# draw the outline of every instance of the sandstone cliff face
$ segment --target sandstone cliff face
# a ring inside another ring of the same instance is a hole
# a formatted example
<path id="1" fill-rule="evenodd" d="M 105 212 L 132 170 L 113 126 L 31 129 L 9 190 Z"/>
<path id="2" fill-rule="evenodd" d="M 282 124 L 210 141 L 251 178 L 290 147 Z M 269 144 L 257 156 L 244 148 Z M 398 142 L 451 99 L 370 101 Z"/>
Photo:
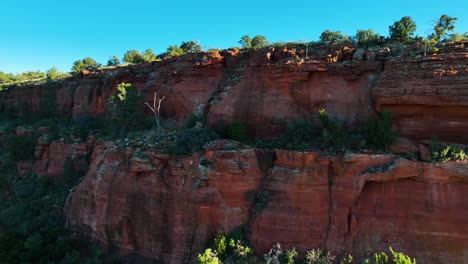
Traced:
<path id="1" fill-rule="evenodd" d="M 396 128 L 406 137 L 417 140 L 429 139 L 433 134 L 438 135 L 441 140 L 464 143 L 468 140 L 468 110 L 467 105 L 468 77 L 468 55 L 466 43 L 461 44 L 442 50 L 440 54 L 423 57 L 407 56 L 395 58 L 387 58 L 381 53 L 346 47 L 331 47 L 307 61 L 299 60 L 302 51 L 292 48 L 267 49 L 246 51 L 232 50 L 193 53 L 147 64 L 103 68 L 92 72 L 86 71 L 75 77 L 53 84 L 19 86 L 7 92 L 0 93 L 0 109 L 10 108 L 19 112 L 26 102 L 34 111 L 40 108 L 42 99 L 51 88 L 63 112 L 77 115 L 88 113 L 95 115 L 103 112 L 109 95 L 115 92 L 116 86 L 122 82 L 135 83 L 151 102 L 154 91 L 167 98 L 162 107 L 162 116 L 184 122 L 194 113 L 207 115 L 209 125 L 214 125 L 221 120 L 227 121 L 236 120 L 246 125 L 251 136 L 275 138 L 283 130 L 286 120 L 301 118 L 315 119 L 319 109 L 323 109 L 351 125 L 359 123 L 376 110 L 389 109 L 395 114 Z"/>
<path id="2" fill-rule="evenodd" d="M 427 57 L 413 58 L 405 57 L 386 61 L 384 70 L 377 80 L 372 92 L 377 110 L 388 109 L 394 114 L 397 129 L 403 135 L 410 138 L 420 140 L 427 139 L 436 134 L 442 140 L 456 142 L 468 142 L 468 49 L 462 43 L 457 51 Z"/>
<path id="3" fill-rule="evenodd" d="M 219 120 L 229 121 L 236 120 L 246 125 L 251 136 L 268 137 L 278 136 L 283 129 L 286 121 L 300 117 L 312 119 L 316 117 L 319 109 L 325 108 L 331 114 L 352 124 L 373 112 L 373 106 L 369 86 L 382 67 L 382 61 L 352 60 L 343 61 L 346 57 L 338 50 L 330 51 L 329 56 L 318 57 L 314 61 L 298 62 L 296 50 L 284 48 L 279 50 L 269 49 L 246 51 L 203 52 L 188 54 L 159 62 L 106 69 L 105 68 L 90 72 L 86 71 L 79 75 L 67 80 L 52 84 L 20 86 L 0 94 L 0 109 L 10 108 L 19 112 L 27 104 L 34 110 L 38 110 L 47 93 L 54 95 L 63 113 L 70 113 L 76 116 L 87 113 L 95 115 L 103 112 L 109 95 L 115 92 L 118 84 L 122 82 L 134 83 L 142 93 L 146 95 L 148 101 L 152 100 L 154 92 L 167 97 L 162 107 L 162 114 L 164 118 L 176 119 L 182 122 L 188 119 L 194 113 L 207 115 L 209 125 L 215 125 Z"/>
<path id="4" fill-rule="evenodd" d="M 206 246 L 207 241 L 220 232 L 228 232 L 240 227 L 250 230 L 250 242 L 259 253 L 265 253 L 274 243 L 279 242 L 286 247 L 295 247 L 300 250 L 325 247 L 337 254 L 348 252 L 361 257 L 390 246 L 416 257 L 420 263 L 465 263 L 468 244 L 467 209 L 465 202 L 468 191 L 468 162 L 437 164 L 421 163 L 386 155 L 351 154 L 343 156 L 324 156 L 319 152 L 270 151 L 251 149 L 239 151 L 213 150 L 187 157 L 173 157 L 131 149 L 118 149 L 111 143 L 99 143 L 93 152 L 90 168 L 83 181 L 69 197 L 65 207 L 67 224 L 70 229 L 119 248 L 124 252 L 134 252 L 167 263 L 193 262 L 196 254 Z M 260 210 L 251 194 L 266 193 L 267 201 Z"/>
<path id="5" fill-rule="evenodd" d="M 210 150 L 187 157 L 164 155 L 132 148 L 121 149 L 111 142 L 96 142 L 77 143 L 53 142 L 43 135 L 36 148 L 36 163 L 17 163 L 19 174 L 32 170 L 37 174 L 58 178 L 62 173 L 68 156 L 78 170 L 87 171 L 82 183 L 71 193 L 65 207 L 67 226 L 79 234 L 97 239 L 126 253 L 135 253 L 167 263 L 191 263 L 214 235 L 241 227 L 250 231 L 249 239 L 259 253 L 265 253 L 275 242 L 302 250 L 325 247 L 337 254 L 350 253 L 358 258 L 392 247 L 417 258 L 419 263 L 467 263 L 468 233 L 467 218 L 468 164 L 464 162 L 433 164 L 406 160 L 388 155 L 351 154 L 340 156 L 325 156 L 319 152 L 268 151 L 259 149 L 233 150 Z M 301 117 L 313 119 L 321 108 L 350 125 L 357 125 L 374 111 L 390 110 L 394 113 L 395 126 L 402 135 L 412 140 L 425 140 L 436 134 L 441 140 L 466 144 L 468 140 L 468 59 L 466 42 L 431 56 L 387 58 L 382 53 L 337 47 L 317 53 L 312 60 L 302 61 L 300 51 L 291 48 L 193 53 L 153 63 L 95 70 L 57 83 L 20 86 L 0 94 L 0 111 L 10 108 L 18 112 L 26 104 L 36 111 L 44 104 L 43 98 L 52 93 L 63 112 L 76 116 L 87 113 L 96 115 L 105 111 L 107 99 L 121 82 L 133 82 L 150 101 L 154 92 L 167 98 L 161 109 L 164 119 L 175 119 L 182 123 L 195 113 L 207 115 L 207 124 L 212 127 L 218 122 L 236 120 L 247 126 L 250 136 L 275 137 L 284 129 L 285 121 Z M 429 155 L 426 147 L 407 141 L 403 147 Z M 258 202 L 260 194 L 268 202 Z"/>

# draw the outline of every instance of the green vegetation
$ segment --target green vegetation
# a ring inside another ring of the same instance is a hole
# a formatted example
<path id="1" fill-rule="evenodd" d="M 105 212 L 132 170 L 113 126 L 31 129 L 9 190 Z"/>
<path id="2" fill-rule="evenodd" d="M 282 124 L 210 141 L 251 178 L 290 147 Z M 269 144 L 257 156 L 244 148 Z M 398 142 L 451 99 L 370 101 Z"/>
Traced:
<path id="1" fill-rule="evenodd" d="M 385 38 L 379 34 L 374 33 L 373 29 L 366 29 L 368 30 L 358 29 L 355 36 L 353 39 L 357 42 L 360 47 L 364 47 L 379 46 L 384 44 Z"/>
<path id="2" fill-rule="evenodd" d="M 389 26 L 389 33 L 388 38 L 382 35 L 374 32 L 373 28 L 365 29 L 358 29 L 354 36 L 343 35 L 340 31 L 332 31 L 328 29 L 322 32 L 318 41 L 296 41 L 286 42 L 282 41 L 273 43 L 269 42 L 265 36 L 261 35 L 257 35 L 252 38 L 249 34 L 242 36 L 239 42 L 244 49 L 258 49 L 266 47 L 275 47 L 280 48 L 286 46 L 295 46 L 303 50 L 302 56 L 306 58 L 313 54 L 319 56 L 323 55 L 323 48 L 309 53 L 309 48 L 320 47 L 334 43 L 353 42 L 364 48 L 373 48 L 380 47 L 390 49 L 390 55 L 393 50 L 397 54 L 408 45 L 416 43 L 421 44 L 425 56 L 427 51 L 437 51 L 447 43 L 468 40 L 468 32 L 463 33 L 453 32 L 455 29 L 455 23 L 459 19 L 445 14 L 434 20 L 433 27 L 429 36 L 414 36 L 416 29 L 416 24 L 410 16 L 405 16 L 400 19 Z M 184 41 L 179 45 L 170 45 L 165 52 L 156 55 L 152 49 L 147 49 L 142 53 L 137 50 L 130 50 L 125 53 L 121 61 L 135 64 L 161 60 L 168 56 L 177 56 L 192 52 L 197 52 L 202 50 L 202 46 L 196 41 L 191 40 L 189 41 Z M 10 85 L 23 82 L 28 82 L 39 81 L 47 79 L 52 80 L 61 79 L 69 76 L 69 74 L 59 72 L 57 68 L 53 67 L 45 73 L 38 71 L 34 72 L 30 71 L 17 74 L 0 72 L 0 91 L 7 90 Z M 75 61 L 72 66 L 71 73 L 78 73 L 85 69 L 93 69 L 102 66 L 90 57 Z M 116 56 L 111 56 L 107 62 L 107 66 L 114 66 L 120 64 L 121 60 Z M 413 48 L 412 53 L 418 55 L 417 48 Z M 208 50 L 220 50 L 215 48 L 211 48 Z"/>
<path id="3" fill-rule="evenodd" d="M 114 56 L 110 57 L 107 63 L 107 66 L 115 66 L 121 64 L 120 60 L 117 56 Z"/>
<path id="4" fill-rule="evenodd" d="M 368 121 L 364 129 L 364 131 L 369 147 L 375 150 L 387 149 L 391 145 L 395 143 L 398 135 L 392 128 L 392 116 L 391 112 L 383 110 L 380 114 L 380 118 L 373 115 L 369 116 Z"/>
<path id="5" fill-rule="evenodd" d="M 208 248 L 198 255 L 198 264 L 219 264 L 223 263 L 227 264 L 242 263 L 275 264 L 348 264 L 356 263 L 367 264 L 416 264 L 416 260 L 411 258 L 403 253 L 394 251 L 390 246 L 391 259 L 385 252 L 374 253 L 371 258 L 366 258 L 359 262 L 355 262 L 352 256 L 348 255 L 339 260 L 329 252 L 323 249 L 314 249 L 307 251 L 300 257 L 298 252 L 293 248 L 284 250 L 279 243 L 275 244 L 268 253 L 262 256 L 255 254 L 254 250 L 249 246 L 249 242 L 245 240 L 243 232 L 238 229 L 228 236 L 222 233 L 215 238 Z"/>
<path id="6" fill-rule="evenodd" d="M 389 32 L 389 37 L 391 41 L 401 43 L 408 43 L 412 40 L 412 36 L 413 36 L 416 30 L 416 24 L 412 19 L 410 16 L 406 16 L 397 21 L 392 25 L 389 28 L 390 34 Z"/>
<path id="7" fill-rule="evenodd" d="M 297 120 L 287 121 L 285 130 L 282 135 L 278 138 L 277 143 L 278 146 L 286 149 L 297 150 L 303 150 L 316 148 L 320 133 L 320 129 L 312 121 L 305 119 L 295 119 Z"/>
<path id="8" fill-rule="evenodd" d="M 165 55 L 170 56 L 176 56 L 183 55 L 185 53 L 179 46 L 175 45 L 170 45 L 167 49 Z"/>
<path id="9" fill-rule="evenodd" d="M 304 258 L 304 263 L 309 264 L 333 264 L 335 259 L 335 256 L 331 255 L 330 252 L 327 251 L 323 249 L 313 249 L 309 251 L 306 251 Z"/>
<path id="10" fill-rule="evenodd" d="M 72 76 L 68 73 L 66 73 L 60 72 L 55 66 L 51 68 L 46 72 L 46 75 L 48 80 L 57 80 Z"/>
<path id="11" fill-rule="evenodd" d="M 110 97 L 106 111 L 107 117 L 111 119 L 107 126 L 112 130 L 114 135 L 121 136 L 125 135 L 129 131 L 143 130 L 150 127 L 148 118 L 145 117 L 143 110 L 143 103 L 144 97 L 138 93 L 136 86 L 129 83 L 122 83 L 117 86 L 117 93 Z"/>
<path id="12" fill-rule="evenodd" d="M 158 60 L 157 56 L 156 55 L 153 51 L 152 49 L 148 49 L 143 53 L 138 52 L 140 51 L 134 50 L 130 50 L 125 53 L 123 59 L 124 62 L 138 64 L 138 63 L 142 63 L 154 61 Z M 114 56 L 112 60 L 109 60 L 108 65 L 110 61 L 112 65 L 116 65 L 117 61 L 114 59 L 119 59 Z"/>
<path id="13" fill-rule="evenodd" d="M 320 149 L 326 152 L 333 153 L 340 153 L 346 151 L 357 151 L 363 149 L 371 149 L 378 152 L 387 152 L 387 147 L 395 142 L 398 134 L 392 130 L 392 122 L 391 113 L 386 111 L 382 112 L 379 118 L 374 116 L 370 116 L 363 130 L 352 130 L 344 126 L 340 121 L 336 120 L 327 113 L 325 109 L 321 109 L 318 116 L 319 124 L 306 119 L 299 119 L 286 122 L 286 128 L 281 136 L 274 140 L 256 140 L 256 146 L 266 148 L 276 148 L 307 151 L 308 150 Z"/>
<path id="14" fill-rule="evenodd" d="M 202 147 L 207 143 L 214 140 L 220 139 L 219 135 L 207 128 L 190 128 L 182 131 L 178 137 L 175 142 L 175 146 L 173 146 L 173 150 L 168 152 L 172 152 L 175 154 L 190 154 L 202 150 Z"/>
<path id="15" fill-rule="evenodd" d="M 171 45 L 167 48 L 166 52 L 159 55 L 159 57 L 172 56 L 177 56 L 185 54 L 191 52 L 197 52 L 202 50 L 202 46 L 200 45 L 199 45 L 198 41 L 186 41 L 188 42 L 184 42 L 179 46 L 175 45 Z"/>
<path id="16" fill-rule="evenodd" d="M 332 31 L 328 29 L 321 33 L 320 37 L 320 41 L 324 42 L 325 43 L 331 43 L 344 40 L 346 37 L 340 32 L 342 31 Z"/>
<path id="17" fill-rule="evenodd" d="M 66 263 L 70 264 L 89 263 L 112 263 L 102 255 L 102 250 L 96 245 L 88 245 L 71 239 L 68 231 L 64 229 L 63 207 L 70 189 L 77 184 L 81 175 L 77 174 L 70 157 L 66 162 L 64 172 L 56 182 L 50 181 L 47 176 L 39 177 L 30 173 L 18 178 L 14 163 L 4 161 L 0 166 L 0 248 L 1 256 L 0 263 L 36 263 L 41 264 Z M 34 152 L 34 142 L 23 136 L 14 136 L 9 142 L 9 146 L 3 154 L 16 161 L 30 159 Z"/>
<path id="18" fill-rule="evenodd" d="M 73 73 L 78 73 L 85 69 L 88 70 L 100 67 L 102 65 L 98 63 L 93 59 L 89 57 L 87 57 L 81 60 L 78 60 L 73 63 L 72 70 Z"/>
<path id="19" fill-rule="evenodd" d="M 145 62 L 145 58 L 143 54 L 136 50 L 129 50 L 124 54 L 123 61 L 127 62 L 128 63 L 141 63 Z"/>
<path id="20" fill-rule="evenodd" d="M 236 121 L 231 121 L 226 127 L 226 137 L 229 139 L 236 140 L 241 142 L 245 142 L 248 138 L 247 136 L 247 132 L 246 127 L 241 124 L 240 122 Z"/>
<path id="21" fill-rule="evenodd" d="M 242 35 L 240 42 L 239 40 L 239 44 L 240 44 L 245 48 L 250 48 L 252 47 L 251 43 L 252 41 L 252 37 L 251 39 L 250 35 L 244 35 L 243 37 Z"/>
<path id="22" fill-rule="evenodd" d="M 269 191 L 266 189 L 261 189 L 257 191 L 253 190 L 251 191 L 247 191 L 246 193 L 248 200 L 252 201 L 254 205 L 255 210 L 257 213 L 261 213 L 266 207 L 269 201 Z"/>
<path id="23" fill-rule="evenodd" d="M 213 240 L 211 247 L 208 247 L 203 253 L 198 255 L 198 264 L 204 264 L 239 263 L 257 263 L 252 261 L 256 260 L 256 256 L 254 256 L 252 248 L 249 245 L 244 239 L 243 231 L 237 230 L 232 233 L 227 237 L 223 232 Z"/>
<path id="24" fill-rule="evenodd" d="M 321 134 L 320 136 L 322 144 L 322 148 L 334 152 L 341 152 L 346 149 L 347 139 L 347 132 L 340 123 L 336 121 L 331 119 L 325 110 L 326 109 L 322 109 L 319 113 L 319 118 L 322 128 Z"/>
<path id="25" fill-rule="evenodd" d="M 434 24 L 434 33 L 429 36 L 429 38 L 434 40 L 437 42 L 446 37 L 447 33 L 447 31 L 453 31 L 455 28 L 455 23 L 457 19 L 456 17 L 451 17 L 445 14 L 444 13 Z"/>
<path id="26" fill-rule="evenodd" d="M 30 139 L 28 137 L 16 135 L 17 136 L 12 136 L 8 141 L 8 152 L 12 161 L 24 161 L 32 159 L 34 157 L 35 147 L 35 142 L 34 142 Z"/>
<path id="27" fill-rule="evenodd" d="M 248 35 L 244 35 L 239 42 L 244 48 L 262 48 L 270 45 L 270 43 L 265 36 L 261 35 L 257 35 L 252 38 Z"/>
<path id="28" fill-rule="evenodd" d="M 180 48 L 184 53 L 193 52 L 198 52 L 202 50 L 202 46 L 197 43 L 199 42 L 193 41 L 188 41 L 186 42 L 182 42 L 181 46 L 180 44 Z"/>
<path id="29" fill-rule="evenodd" d="M 441 162 L 460 161 L 468 159 L 468 155 L 462 147 L 454 145 L 448 145 L 440 143 L 436 136 L 433 136 L 429 145 L 429 149 L 431 154 L 431 162 Z"/>

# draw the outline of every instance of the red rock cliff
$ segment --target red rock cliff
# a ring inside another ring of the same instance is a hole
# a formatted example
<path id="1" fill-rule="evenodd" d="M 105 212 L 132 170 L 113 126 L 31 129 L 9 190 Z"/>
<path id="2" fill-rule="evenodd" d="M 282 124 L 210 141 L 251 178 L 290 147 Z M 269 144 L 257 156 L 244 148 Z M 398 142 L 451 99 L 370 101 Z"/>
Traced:
<path id="1" fill-rule="evenodd" d="M 433 164 L 406 160 L 387 155 L 366 155 L 324 156 L 318 152 L 271 151 L 252 149 L 234 151 L 210 150 L 187 157 L 169 156 L 132 148 L 120 149 L 113 143 L 76 143 L 52 142 L 42 136 L 36 149 L 37 162 L 18 164 L 18 172 L 32 170 L 38 174 L 55 177 L 61 174 L 67 157 L 71 158 L 76 168 L 85 168 L 89 160 L 90 166 L 82 182 L 69 196 L 65 208 L 67 226 L 78 233 L 117 247 L 124 252 L 132 252 L 167 263 L 193 262 L 196 255 L 216 233 L 242 227 L 250 231 L 250 240 L 257 251 L 263 253 L 276 242 L 302 250 L 320 247 L 325 247 L 337 254 L 350 253 L 359 258 L 373 252 L 393 247 L 417 258 L 419 263 L 465 263 L 467 259 L 468 237 L 468 208 L 466 203 L 468 191 L 468 164 L 464 162 Z M 134 83 L 150 100 L 154 91 L 168 99 L 163 105 L 163 116 L 183 122 L 195 112 L 205 112 L 210 126 L 221 120 L 237 120 L 246 125 L 251 136 L 275 137 L 283 130 L 285 121 L 301 117 L 313 119 L 321 108 L 351 125 L 359 124 L 370 113 L 387 108 L 394 113 L 396 127 L 402 135 L 416 140 L 427 139 L 436 133 L 442 140 L 463 143 L 468 142 L 468 75 L 466 42 L 429 56 L 389 58 L 370 51 L 364 55 L 346 47 L 335 47 L 305 62 L 299 59 L 300 52 L 292 48 L 193 53 L 157 62 L 85 72 L 70 79 L 54 83 L 18 86 L 0 94 L 0 110 L 11 109 L 19 112 L 25 103 L 35 109 L 41 108 L 43 98 L 52 90 L 63 112 L 77 116 L 85 113 L 98 114 L 104 111 L 107 99 L 121 81 Z M 252 192 L 269 196 L 261 211 L 249 196 Z M 203 158 L 211 161 L 213 165 L 204 165 Z"/>
<path id="2" fill-rule="evenodd" d="M 419 263 L 462 263 L 467 260 L 464 252 L 468 246 L 467 206 L 465 202 L 468 191 L 468 162 L 437 164 L 415 162 L 386 155 L 374 155 L 354 154 L 330 157 L 317 152 L 268 151 L 251 149 L 236 151 L 213 150 L 187 157 L 173 157 L 130 149 L 118 149 L 111 143 L 102 143 L 97 146 L 92 156 L 90 168 L 83 181 L 69 197 L 65 209 L 68 227 L 80 233 L 118 247 L 125 252 L 134 252 L 167 263 L 193 262 L 197 253 L 203 250 L 208 240 L 220 232 L 229 232 L 241 226 L 250 230 L 250 241 L 259 253 L 265 253 L 274 243 L 279 242 L 286 247 L 295 247 L 300 250 L 325 247 L 337 254 L 348 252 L 359 258 L 379 250 L 385 250 L 390 246 L 416 257 Z M 267 190 L 267 202 L 263 210 L 257 210 L 248 193 Z M 206 159 L 214 163 L 208 167 L 201 165 L 201 159 Z"/>
<path id="3" fill-rule="evenodd" d="M 207 114 L 209 126 L 221 120 L 227 121 L 236 120 L 246 125 L 251 136 L 266 137 L 276 137 L 283 129 L 286 121 L 297 118 L 315 118 L 319 109 L 325 108 L 328 112 L 352 125 L 363 120 L 375 110 L 388 109 L 394 113 L 397 128 L 402 135 L 417 140 L 429 139 L 434 133 L 446 141 L 465 143 L 468 139 L 467 79 L 468 73 L 468 58 L 467 43 L 460 43 L 441 50 L 438 55 L 422 56 L 406 56 L 393 58 L 371 51 L 363 52 L 352 47 L 333 46 L 314 52 L 326 55 L 313 57 L 305 62 L 299 59 L 301 52 L 294 48 L 270 48 L 246 51 L 232 50 L 193 53 L 147 64 L 103 68 L 92 72 L 87 71 L 75 77 L 53 84 L 22 85 L 0 94 L 0 109 L 10 108 L 19 111 L 26 102 L 34 109 L 40 109 L 42 99 L 49 88 L 55 91 L 58 104 L 62 106 L 62 111 L 77 115 L 85 113 L 97 114 L 104 111 L 107 99 L 121 81 L 133 83 L 151 100 L 154 92 L 167 98 L 162 107 L 162 113 L 165 118 L 177 119 L 182 122 L 195 112 Z"/>

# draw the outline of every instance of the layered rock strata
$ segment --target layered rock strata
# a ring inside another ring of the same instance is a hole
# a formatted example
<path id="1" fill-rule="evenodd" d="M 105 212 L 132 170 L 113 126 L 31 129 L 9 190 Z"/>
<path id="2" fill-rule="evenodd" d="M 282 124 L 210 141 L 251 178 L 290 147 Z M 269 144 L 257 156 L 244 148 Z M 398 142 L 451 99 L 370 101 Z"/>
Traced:
<path id="1" fill-rule="evenodd" d="M 221 232 L 230 232 L 237 228 L 244 228 L 250 232 L 249 240 L 259 253 L 265 253 L 277 241 L 287 248 L 294 247 L 301 251 L 324 246 L 336 254 L 349 253 L 363 258 L 376 251 L 386 250 L 389 246 L 415 257 L 422 263 L 462 263 L 467 260 L 468 236 L 466 201 L 468 190 L 468 162 L 456 162 L 433 164 L 412 161 L 388 155 L 349 154 L 342 156 L 324 156 L 319 152 L 268 151 L 259 149 L 248 149 L 239 151 L 223 150 L 212 150 L 186 157 L 175 157 L 131 149 L 119 149 L 110 143 L 99 143 L 93 152 L 90 168 L 83 181 L 69 197 L 65 209 L 68 227 L 82 235 L 100 240 L 104 244 L 116 246 L 124 252 L 135 253 L 167 263 L 193 262 L 197 253 L 205 248 L 208 241 Z M 263 199 L 257 199 L 258 195 L 264 195 Z"/>

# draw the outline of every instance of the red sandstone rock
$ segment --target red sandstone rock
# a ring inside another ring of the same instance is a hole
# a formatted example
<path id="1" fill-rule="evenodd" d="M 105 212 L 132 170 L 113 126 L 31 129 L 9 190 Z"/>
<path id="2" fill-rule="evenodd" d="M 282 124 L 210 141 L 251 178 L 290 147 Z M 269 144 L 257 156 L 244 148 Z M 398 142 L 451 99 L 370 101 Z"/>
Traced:
<path id="1" fill-rule="evenodd" d="M 417 153 L 419 150 L 418 146 L 410 140 L 406 138 L 400 137 L 399 137 L 394 145 L 389 146 L 389 150 L 394 153 L 403 154 Z"/>
<path id="2" fill-rule="evenodd" d="M 421 160 L 426 161 L 430 161 L 431 159 L 431 154 L 429 148 L 422 144 L 418 144 L 418 148 L 420 155 Z"/>
<path id="3" fill-rule="evenodd" d="M 213 150 L 187 157 L 173 157 L 150 152 L 118 149 L 111 143 L 99 143 L 92 154 L 90 168 L 83 181 L 69 197 L 65 207 L 67 226 L 80 234 L 100 240 L 103 244 L 111 244 L 128 253 L 132 252 L 167 263 L 180 263 L 194 261 L 195 256 L 206 246 L 207 241 L 220 232 L 229 232 L 241 226 L 250 230 L 250 241 L 259 253 L 265 253 L 274 243 L 279 242 L 286 248 L 295 247 L 301 251 L 324 246 L 336 254 L 351 253 L 358 258 L 367 256 L 371 252 L 385 250 L 390 246 L 417 258 L 419 263 L 438 263 L 441 257 L 452 263 L 462 263 L 464 257 L 463 250 L 468 247 L 468 228 L 465 223 L 468 217 L 463 209 L 468 189 L 468 162 L 456 162 L 436 164 L 416 162 L 384 155 L 349 154 L 344 156 L 322 157 L 320 152 L 299 152 L 276 150 L 276 160 L 271 164 L 271 153 L 258 150 L 229 151 Z M 268 196 L 264 209 L 260 212 L 247 194 L 258 190 L 267 190 Z M 200 162 L 203 157 L 214 165 L 205 166 Z"/>
<path id="4" fill-rule="evenodd" d="M 411 57 L 405 57 L 387 61 L 384 70 L 377 80 L 375 86 L 372 91 L 377 110 L 386 109 L 392 111 L 396 126 L 400 134 L 411 139 L 420 140 L 430 139 L 432 135 L 436 135 L 444 141 L 464 143 L 468 142 L 468 51 L 466 47 L 456 52 L 452 51 L 434 56 L 421 57 L 417 58 Z"/>
<path id="5" fill-rule="evenodd" d="M 150 100 L 154 91 L 167 98 L 162 107 L 163 118 L 177 119 L 182 123 L 198 109 L 207 111 L 209 124 L 213 125 L 220 120 L 237 120 L 246 125 L 251 136 L 274 137 L 280 134 L 287 120 L 298 118 L 315 119 L 318 109 L 325 108 L 328 112 L 353 125 L 374 111 L 373 98 L 376 110 L 387 109 L 393 112 L 396 127 L 402 136 L 415 140 L 425 140 L 436 134 L 443 141 L 466 143 L 468 139 L 467 95 L 468 87 L 467 47 L 464 42 L 446 47 L 439 55 L 423 57 L 409 56 L 386 60 L 384 70 L 382 62 L 388 50 L 366 51 L 363 56 L 367 60 L 351 61 L 356 45 L 344 46 L 337 44 L 309 49 L 309 59 L 302 63 L 296 61 L 304 52 L 296 47 L 270 48 L 243 51 L 238 49 L 208 52 L 192 53 L 146 64 L 130 65 L 94 70 L 85 75 L 79 75 L 56 84 L 55 96 L 62 111 L 78 115 L 86 113 L 97 114 L 105 111 L 106 102 L 110 94 L 114 93 L 117 85 L 122 82 L 134 83 Z M 39 110 L 41 103 L 41 98 L 47 94 L 48 86 L 39 83 L 18 86 L 7 93 L 0 93 L 0 109 L 10 108 L 17 111 L 28 104 L 32 110 Z M 142 106 L 149 116 L 149 110 Z"/>
<path id="6" fill-rule="evenodd" d="M 87 165 L 86 156 L 92 149 L 84 143 L 66 143 L 57 141 L 51 142 L 46 134 L 45 136 L 40 137 L 36 146 L 35 158 L 37 159 L 32 166 L 32 171 L 39 176 L 47 176 L 53 179 L 55 179 L 63 173 L 67 159 L 72 159 L 74 167 L 78 172 L 86 172 L 88 164 Z"/>

